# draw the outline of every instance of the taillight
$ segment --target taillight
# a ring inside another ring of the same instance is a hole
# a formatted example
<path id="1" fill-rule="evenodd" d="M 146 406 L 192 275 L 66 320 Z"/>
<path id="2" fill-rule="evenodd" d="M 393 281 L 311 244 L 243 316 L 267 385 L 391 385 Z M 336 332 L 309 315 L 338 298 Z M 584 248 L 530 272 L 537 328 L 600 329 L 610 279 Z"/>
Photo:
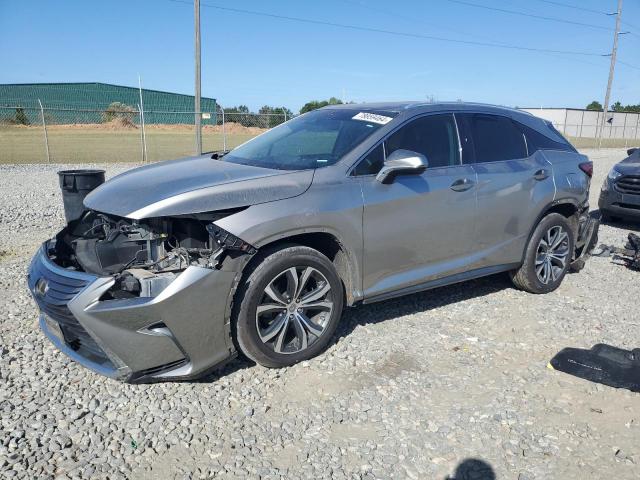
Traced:
<path id="1" fill-rule="evenodd" d="M 584 162 L 579 164 L 579 168 L 589 177 L 592 177 L 593 173 L 593 162 L 589 161 L 590 162 Z"/>

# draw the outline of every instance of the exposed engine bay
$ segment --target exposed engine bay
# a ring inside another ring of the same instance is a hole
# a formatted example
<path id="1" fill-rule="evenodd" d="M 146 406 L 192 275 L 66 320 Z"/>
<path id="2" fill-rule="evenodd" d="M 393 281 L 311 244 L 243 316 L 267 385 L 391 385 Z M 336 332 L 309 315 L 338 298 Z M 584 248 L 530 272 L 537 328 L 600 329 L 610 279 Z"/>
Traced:
<path id="1" fill-rule="evenodd" d="M 255 248 L 215 225 L 214 221 L 237 211 L 225 211 L 184 216 L 134 220 L 89 210 L 78 219 L 70 222 L 49 245 L 48 255 L 55 263 L 64 268 L 85 272 L 101 276 L 115 276 L 116 282 L 108 294 L 113 298 L 149 297 L 155 296 L 174 280 L 177 275 L 190 266 L 217 269 L 226 255 L 255 254 Z"/>

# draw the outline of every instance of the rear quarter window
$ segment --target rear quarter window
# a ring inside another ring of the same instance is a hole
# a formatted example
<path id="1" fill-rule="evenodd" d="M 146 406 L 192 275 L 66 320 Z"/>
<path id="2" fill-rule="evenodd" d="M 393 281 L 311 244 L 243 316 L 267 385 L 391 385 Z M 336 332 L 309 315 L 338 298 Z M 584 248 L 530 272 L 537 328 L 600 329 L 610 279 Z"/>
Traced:
<path id="1" fill-rule="evenodd" d="M 527 142 L 528 154 L 531 155 L 538 150 L 555 150 L 576 152 L 576 151 L 567 141 L 561 142 L 552 139 L 532 128 L 518 122 L 515 122 L 525 136 Z"/>

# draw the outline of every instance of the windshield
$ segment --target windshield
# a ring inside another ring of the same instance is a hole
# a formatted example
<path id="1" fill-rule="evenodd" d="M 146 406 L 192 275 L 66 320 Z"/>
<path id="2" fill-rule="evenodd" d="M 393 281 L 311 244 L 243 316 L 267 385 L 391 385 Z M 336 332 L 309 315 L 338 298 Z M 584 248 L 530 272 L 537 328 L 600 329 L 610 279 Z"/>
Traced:
<path id="1" fill-rule="evenodd" d="M 298 170 L 324 167 L 335 163 L 382 126 L 393 119 L 395 112 L 363 112 L 356 109 L 322 109 L 304 114 L 268 131 L 231 151 L 222 159 L 227 162 L 283 170 Z"/>

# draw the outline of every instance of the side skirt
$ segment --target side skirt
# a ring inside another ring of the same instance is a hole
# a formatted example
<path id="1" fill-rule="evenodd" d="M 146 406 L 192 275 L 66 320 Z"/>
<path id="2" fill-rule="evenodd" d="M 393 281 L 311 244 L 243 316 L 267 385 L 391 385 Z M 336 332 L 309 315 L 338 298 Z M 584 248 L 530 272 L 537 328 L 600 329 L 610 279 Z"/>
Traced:
<path id="1" fill-rule="evenodd" d="M 423 291 L 466 281 L 508 271 L 516 269 L 520 267 L 520 263 L 506 264 L 481 268 L 469 271 L 463 272 L 400 289 L 366 298 L 361 303 L 366 304 L 374 303 Z"/>

